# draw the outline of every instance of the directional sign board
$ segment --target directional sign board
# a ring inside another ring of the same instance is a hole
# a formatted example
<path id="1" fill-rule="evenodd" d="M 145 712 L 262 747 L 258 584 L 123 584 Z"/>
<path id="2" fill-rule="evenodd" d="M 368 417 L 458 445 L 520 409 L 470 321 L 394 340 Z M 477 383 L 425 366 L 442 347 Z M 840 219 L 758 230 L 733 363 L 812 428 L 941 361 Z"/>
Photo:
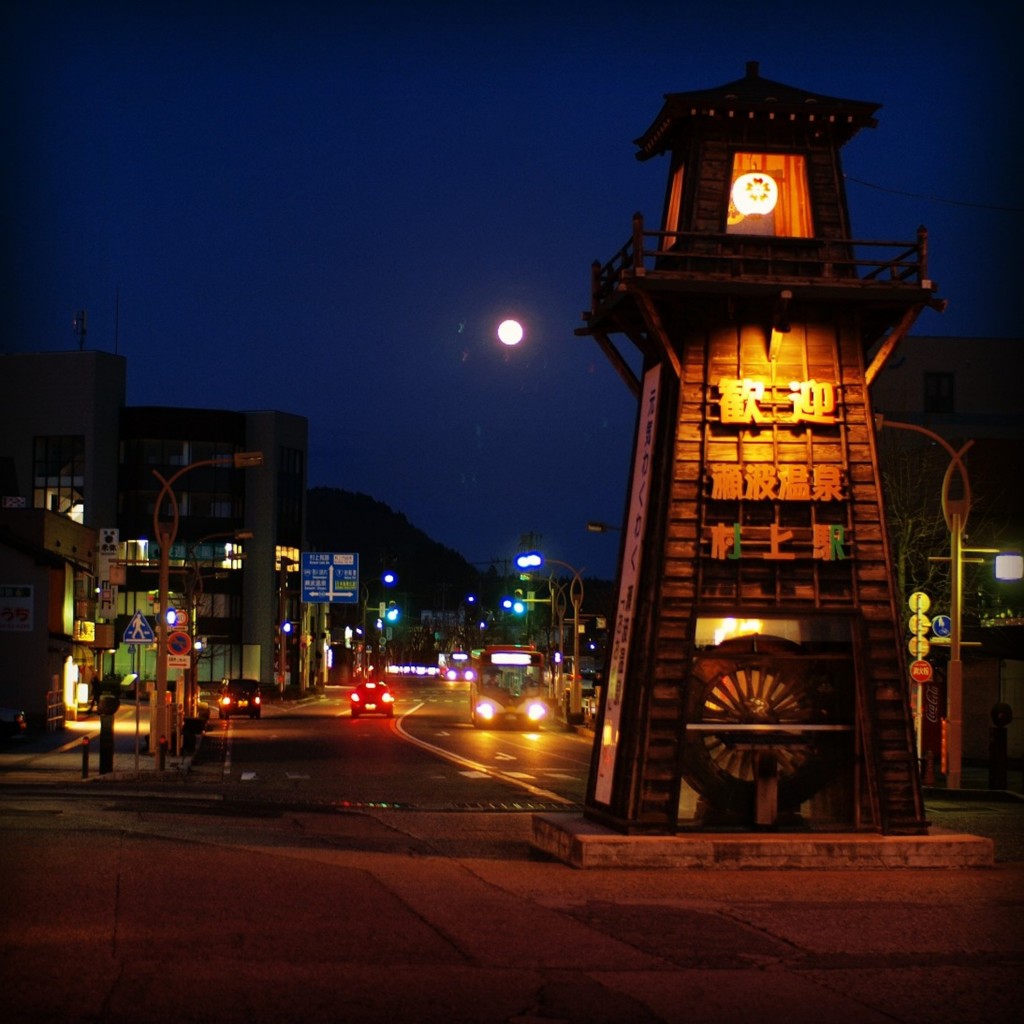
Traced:
<path id="1" fill-rule="evenodd" d="M 307 603 L 359 603 L 359 586 L 358 553 L 302 552 L 301 557 L 302 581 L 302 602 Z"/>
<path id="2" fill-rule="evenodd" d="M 137 611 L 123 633 L 123 643 L 128 644 L 150 644 L 155 643 L 156 638 L 152 627 L 146 618 L 142 615 L 141 611 Z"/>

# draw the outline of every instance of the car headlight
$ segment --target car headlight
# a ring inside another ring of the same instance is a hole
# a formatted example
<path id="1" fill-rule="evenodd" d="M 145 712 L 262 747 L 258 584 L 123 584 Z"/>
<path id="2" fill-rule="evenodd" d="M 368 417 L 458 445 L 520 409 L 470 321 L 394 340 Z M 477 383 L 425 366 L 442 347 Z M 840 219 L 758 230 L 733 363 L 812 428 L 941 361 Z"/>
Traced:
<path id="1" fill-rule="evenodd" d="M 535 722 L 539 721 L 547 715 L 547 708 L 543 703 L 537 702 L 532 702 L 527 709 L 527 715 L 530 720 Z"/>

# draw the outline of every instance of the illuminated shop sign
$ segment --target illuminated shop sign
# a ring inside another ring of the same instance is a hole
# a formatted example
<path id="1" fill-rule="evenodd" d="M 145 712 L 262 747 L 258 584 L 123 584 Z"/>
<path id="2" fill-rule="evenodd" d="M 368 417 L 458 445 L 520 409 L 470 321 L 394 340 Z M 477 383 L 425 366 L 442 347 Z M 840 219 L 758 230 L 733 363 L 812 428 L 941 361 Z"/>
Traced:
<path id="1" fill-rule="evenodd" d="M 835 464 L 810 467 L 805 464 L 713 463 L 708 468 L 712 486 L 711 498 L 717 500 L 767 500 L 790 501 L 844 501 L 841 468 Z"/>
<path id="2" fill-rule="evenodd" d="M 711 558 L 721 560 L 734 560 L 744 557 L 759 557 L 765 560 L 786 561 L 809 556 L 815 560 L 838 561 L 846 558 L 844 545 L 846 538 L 845 527 L 838 524 L 818 524 L 803 528 L 785 528 L 773 523 L 763 527 L 744 526 L 739 523 L 720 523 L 710 527 L 711 545 Z"/>
<path id="3" fill-rule="evenodd" d="M 723 377 L 718 382 L 720 422 L 724 424 L 784 426 L 803 423 L 813 426 L 836 426 L 838 385 L 814 379 L 794 381 L 779 386 L 758 378 Z M 841 466 L 833 464 L 746 462 L 707 464 L 711 500 L 827 503 L 847 501 Z M 843 525 L 832 523 L 790 528 L 776 523 L 761 525 L 724 522 L 709 526 L 711 559 L 722 560 L 749 558 L 780 561 L 808 558 L 824 561 L 839 561 L 846 558 L 847 531 Z"/>
<path id="4" fill-rule="evenodd" d="M 835 425 L 837 388 L 834 384 L 815 380 L 791 381 L 780 398 L 775 397 L 782 389 L 755 378 L 723 378 L 717 382 L 720 399 L 720 416 L 722 424 L 735 424 L 806 423 L 822 425 Z"/>

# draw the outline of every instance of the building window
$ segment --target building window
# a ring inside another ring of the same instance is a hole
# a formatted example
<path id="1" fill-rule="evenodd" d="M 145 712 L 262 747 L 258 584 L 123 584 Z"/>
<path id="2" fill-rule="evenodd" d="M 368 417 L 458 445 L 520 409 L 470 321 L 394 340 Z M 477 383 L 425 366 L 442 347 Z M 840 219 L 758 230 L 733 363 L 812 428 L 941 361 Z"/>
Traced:
<path id="1" fill-rule="evenodd" d="M 954 410 L 954 374 L 947 372 L 925 372 L 924 377 L 924 413 L 929 414 L 952 414 Z"/>
<path id="2" fill-rule="evenodd" d="M 33 448 L 33 507 L 46 509 L 68 517 L 79 523 L 84 523 L 85 435 L 35 436 Z"/>
<path id="3" fill-rule="evenodd" d="M 774 153 L 734 153 L 728 201 L 726 233 L 764 235 L 779 237 L 812 237 L 812 228 L 809 195 L 807 185 L 805 159 L 802 155 Z"/>

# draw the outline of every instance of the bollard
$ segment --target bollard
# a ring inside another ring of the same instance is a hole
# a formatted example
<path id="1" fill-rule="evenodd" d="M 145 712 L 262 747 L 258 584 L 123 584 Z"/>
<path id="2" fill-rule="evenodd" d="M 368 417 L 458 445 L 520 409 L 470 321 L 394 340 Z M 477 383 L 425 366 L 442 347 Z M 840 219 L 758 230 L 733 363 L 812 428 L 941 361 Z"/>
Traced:
<path id="1" fill-rule="evenodd" d="M 82 766 L 81 775 L 83 779 L 88 778 L 89 770 L 89 763 L 88 759 L 89 755 L 89 747 L 90 741 L 88 736 L 84 736 L 82 742 Z"/>
<path id="2" fill-rule="evenodd" d="M 101 730 L 99 740 L 99 763 L 98 774 L 103 775 L 113 772 L 114 752 L 114 714 L 104 712 L 103 704 L 108 698 L 103 696 L 100 702 L 101 706 L 100 721 Z"/>
<path id="3" fill-rule="evenodd" d="M 161 736 L 159 740 L 158 749 L 158 770 L 163 771 L 165 767 L 166 756 L 168 744 L 168 740 L 165 736 Z"/>

